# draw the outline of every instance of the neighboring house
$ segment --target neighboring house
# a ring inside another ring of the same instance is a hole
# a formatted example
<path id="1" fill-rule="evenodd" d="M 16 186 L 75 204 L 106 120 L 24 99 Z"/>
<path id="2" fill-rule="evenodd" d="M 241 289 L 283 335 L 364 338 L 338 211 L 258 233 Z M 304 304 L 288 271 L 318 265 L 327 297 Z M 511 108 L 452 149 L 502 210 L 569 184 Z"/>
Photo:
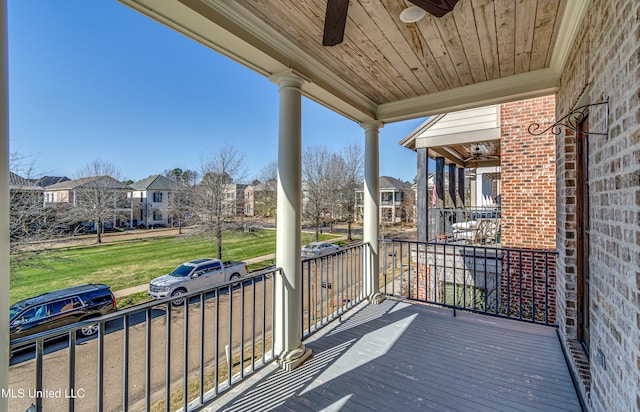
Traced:
<path id="1" fill-rule="evenodd" d="M 248 185 L 244 191 L 244 212 L 245 216 L 250 216 L 269 217 L 275 215 L 275 208 L 276 204 L 275 199 L 275 182 L 269 185 L 265 183 L 259 183 L 255 185 Z"/>
<path id="2" fill-rule="evenodd" d="M 131 226 L 133 218 L 133 210 L 130 197 L 131 187 L 109 176 L 93 176 L 72 180 L 68 180 L 53 184 L 44 188 L 44 206 L 66 207 L 73 208 L 81 206 L 86 207 L 82 199 L 87 193 L 100 191 L 110 195 L 108 201 L 103 204 L 108 207 L 110 216 L 114 216 L 109 221 L 116 227 L 120 227 Z M 90 227 L 94 222 L 87 222 Z"/>
<path id="3" fill-rule="evenodd" d="M 430 229 L 427 237 L 427 216 L 429 208 L 499 208 L 501 242 L 506 246 L 539 249 L 555 249 L 555 195 L 555 137 L 550 133 L 540 136 L 531 136 L 525 128 L 536 121 L 544 124 L 553 123 L 555 104 L 553 95 L 521 101 L 488 106 L 433 116 L 400 141 L 401 145 L 416 151 L 424 157 L 423 170 L 418 170 L 418 199 L 426 199 L 426 205 L 418 208 L 418 218 L 419 240 L 431 240 L 437 233 Z M 433 194 L 424 183 L 420 184 L 421 176 L 426 176 L 427 157 L 435 160 L 436 205 L 432 203 Z M 449 233 L 449 225 L 443 230 Z"/>
<path id="4" fill-rule="evenodd" d="M 388 176 L 380 176 L 379 181 L 379 189 L 380 197 L 379 201 L 380 217 L 381 222 L 394 224 L 414 222 L 413 213 L 415 201 L 414 190 L 410 184 Z M 356 202 L 356 221 L 362 221 L 364 208 L 363 201 L 364 191 L 361 186 L 355 190 Z"/>
<path id="5" fill-rule="evenodd" d="M 178 182 L 168 177 L 161 175 L 153 175 L 136 182 L 131 185 L 133 190 L 131 194 L 133 201 L 133 223 L 135 227 L 142 226 L 147 227 L 172 225 L 173 221 L 173 207 L 172 198 L 182 187 Z"/>
<path id="6" fill-rule="evenodd" d="M 244 195 L 244 216 L 257 216 L 256 205 L 257 201 L 256 198 L 264 189 L 264 184 L 260 183 L 255 185 L 249 185 L 245 188 Z"/>
<path id="7" fill-rule="evenodd" d="M 9 173 L 10 205 L 12 213 L 17 212 L 16 208 L 31 208 L 37 205 L 44 207 L 44 188 L 36 184 L 35 184 L 33 180 L 24 178 L 12 172 Z"/>
<path id="8" fill-rule="evenodd" d="M 42 186 L 37 184 L 33 179 L 27 179 L 20 176 L 12 172 L 9 172 L 9 182 L 10 192 L 13 194 L 19 192 L 24 192 L 39 193 L 40 196 L 42 196 L 44 190 Z"/>
<path id="9" fill-rule="evenodd" d="M 223 202 L 224 214 L 232 216 L 239 215 L 245 213 L 245 189 L 249 186 L 246 184 L 234 184 L 236 183 L 227 185 Z"/>

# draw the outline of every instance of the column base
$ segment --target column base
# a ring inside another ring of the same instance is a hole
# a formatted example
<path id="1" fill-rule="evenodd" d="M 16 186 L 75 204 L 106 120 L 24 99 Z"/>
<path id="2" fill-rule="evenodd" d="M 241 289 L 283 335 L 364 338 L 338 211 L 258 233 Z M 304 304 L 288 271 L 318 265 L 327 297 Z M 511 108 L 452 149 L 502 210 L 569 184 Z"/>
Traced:
<path id="1" fill-rule="evenodd" d="M 308 359 L 312 356 L 312 350 L 306 347 L 302 344 L 300 347 L 292 351 L 281 354 L 277 364 L 280 368 L 290 372 L 298 367 Z"/>
<path id="2" fill-rule="evenodd" d="M 368 298 L 370 304 L 376 305 L 382 303 L 385 299 L 383 295 L 379 292 L 378 292 Z"/>

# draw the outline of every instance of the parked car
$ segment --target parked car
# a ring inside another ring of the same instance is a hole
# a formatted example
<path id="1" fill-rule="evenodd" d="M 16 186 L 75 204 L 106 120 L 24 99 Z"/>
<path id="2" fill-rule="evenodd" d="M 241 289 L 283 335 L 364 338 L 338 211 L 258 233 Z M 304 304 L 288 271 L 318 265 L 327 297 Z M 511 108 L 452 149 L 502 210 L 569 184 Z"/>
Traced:
<path id="1" fill-rule="evenodd" d="M 116 300 L 108 285 L 101 284 L 87 284 L 54 291 L 20 301 L 10 307 L 10 339 L 12 340 L 86 320 L 104 315 L 117 309 Z M 84 336 L 94 335 L 98 330 L 98 324 L 90 324 L 79 329 L 79 333 Z"/>
<path id="2" fill-rule="evenodd" d="M 306 245 L 301 249 L 302 258 L 312 258 L 324 256 L 336 252 L 339 248 L 339 247 L 330 243 L 324 242 L 313 242 Z"/>
<path id="3" fill-rule="evenodd" d="M 154 279 L 149 283 L 149 296 L 158 299 L 168 297 L 176 297 L 199 289 L 203 289 L 216 286 L 234 279 L 239 279 L 248 274 L 248 266 L 245 262 L 239 261 L 228 261 L 224 262 L 219 259 L 209 258 L 205 258 L 183 263 L 172 272 Z M 183 305 L 183 299 L 177 299 L 173 301 L 174 305 Z"/>

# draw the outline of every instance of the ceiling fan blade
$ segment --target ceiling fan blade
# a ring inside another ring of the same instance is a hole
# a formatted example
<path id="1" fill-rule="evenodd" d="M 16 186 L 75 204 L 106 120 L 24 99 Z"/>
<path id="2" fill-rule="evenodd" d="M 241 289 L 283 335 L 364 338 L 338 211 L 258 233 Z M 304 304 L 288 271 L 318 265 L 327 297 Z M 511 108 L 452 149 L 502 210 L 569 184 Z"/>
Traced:
<path id="1" fill-rule="evenodd" d="M 410 2 L 428 12 L 436 17 L 441 17 L 453 10 L 458 0 L 409 0 Z"/>
<path id="2" fill-rule="evenodd" d="M 327 4 L 324 27 L 323 42 L 323 46 L 335 46 L 343 41 L 348 9 L 349 4 L 349 0 L 328 0 Z"/>

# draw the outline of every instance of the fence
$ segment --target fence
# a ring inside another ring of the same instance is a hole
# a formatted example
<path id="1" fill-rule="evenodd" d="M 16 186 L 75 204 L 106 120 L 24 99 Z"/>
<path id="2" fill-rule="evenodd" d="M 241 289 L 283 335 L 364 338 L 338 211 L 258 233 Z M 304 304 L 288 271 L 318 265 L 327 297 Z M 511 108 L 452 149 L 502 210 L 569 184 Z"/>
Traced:
<path id="1" fill-rule="evenodd" d="M 8 392 L 10 410 L 24 411 L 32 405 L 32 410 L 123 410 L 196 410 L 239 381 L 274 358 L 272 336 L 274 309 L 274 277 L 279 275 L 280 269 L 270 269 L 251 275 L 240 282 L 228 283 L 212 289 L 185 294 L 175 299 L 185 299 L 186 304 L 174 305 L 171 300 L 156 301 L 119 311 L 109 315 L 20 339 L 11 342 L 11 350 L 16 352 L 11 361 Z M 98 324 L 98 334 L 87 339 L 76 336 L 79 329 L 91 324 Z"/>
<path id="2" fill-rule="evenodd" d="M 556 275 L 555 266 L 557 253 L 553 251 L 490 247 L 486 246 L 387 240 L 382 243 L 381 281 L 383 294 L 422 301 L 447 307 L 549 325 L 556 325 L 555 296 Z"/>
<path id="3" fill-rule="evenodd" d="M 338 317 L 362 301 L 364 297 L 363 282 L 363 271 L 364 259 L 368 258 L 369 244 L 358 244 L 343 248 L 330 255 L 302 260 L 303 270 L 302 329 L 302 339 L 306 338 L 325 325 Z"/>

